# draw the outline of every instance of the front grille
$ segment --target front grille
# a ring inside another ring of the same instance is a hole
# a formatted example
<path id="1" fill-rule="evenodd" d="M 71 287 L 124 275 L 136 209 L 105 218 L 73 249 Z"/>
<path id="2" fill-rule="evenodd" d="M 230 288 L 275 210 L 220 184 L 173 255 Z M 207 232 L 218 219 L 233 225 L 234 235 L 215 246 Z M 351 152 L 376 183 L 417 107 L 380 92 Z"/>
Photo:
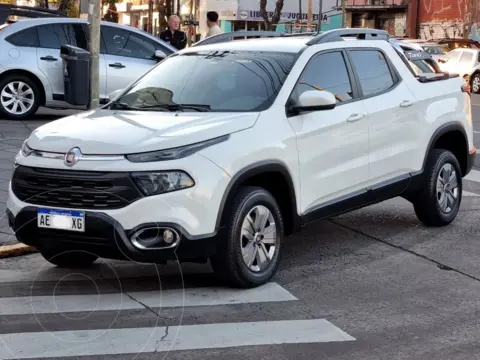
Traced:
<path id="1" fill-rule="evenodd" d="M 129 173 L 121 172 L 94 172 L 48 169 L 19 166 L 14 172 L 12 180 L 12 192 L 22 201 L 36 205 L 67 208 L 86 209 L 116 209 L 124 207 L 142 197 L 142 195 L 134 184 Z"/>

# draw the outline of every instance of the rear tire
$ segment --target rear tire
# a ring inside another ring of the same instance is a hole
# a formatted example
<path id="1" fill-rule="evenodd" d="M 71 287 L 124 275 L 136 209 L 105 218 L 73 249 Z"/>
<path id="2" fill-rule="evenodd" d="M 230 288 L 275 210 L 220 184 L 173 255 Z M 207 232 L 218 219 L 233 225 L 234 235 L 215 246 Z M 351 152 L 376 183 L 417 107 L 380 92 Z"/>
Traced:
<path id="1" fill-rule="evenodd" d="M 41 249 L 40 252 L 43 257 L 49 262 L 61 268 L 86 268 L 91 266 L 98 258 L 96 255 L 87 252 L 79 251 L 63 251 L 52 249 Z"/>
<path id="2" fill-rule="evenodd" d="M 225 239 L 220 239 L 216 254 L 211 259 L 211 264 L 217 276 L 228 282 L 232 286 L 243 288 L 253 288 L 267 283 L 275 274 L 278 268 L 283 248 L 284 226 L 281 211 L 274 197 L 265 189 L 257 187 L 244 187 L 239 191 L 234 200 L 227 222 L 227 235 Z"/>
<path id="3" fill-rule="evenodd" d="M 19 74 L 17 75 L 10 75 L 0 80 L 0 116 L 15 120 L 21 120 L 29 118 L 36 113 L 40 105 L 41 99 L 41 93 L 36 83 L 29 77 Z"/>
<path id="4" fill-rule="evenodd" d="M 461 204 L 462 196 L 462 174 L 460 166 L 457 159 L 450 151 L 441 149 L 433 149 L 428 156 L 425 171 L 424 186 L 412 200 L 416 214 L 419 220 L 427 226 L 434 226 L 438 227 L 448 225 L 456 218 Z"/>
<path id="5" fill-rule="evenodd" d="M 472 92 L 476 94 L 480 93 L 480 73 L 478 73 L 474 75 L 471 80 L 471 88 Z"/>

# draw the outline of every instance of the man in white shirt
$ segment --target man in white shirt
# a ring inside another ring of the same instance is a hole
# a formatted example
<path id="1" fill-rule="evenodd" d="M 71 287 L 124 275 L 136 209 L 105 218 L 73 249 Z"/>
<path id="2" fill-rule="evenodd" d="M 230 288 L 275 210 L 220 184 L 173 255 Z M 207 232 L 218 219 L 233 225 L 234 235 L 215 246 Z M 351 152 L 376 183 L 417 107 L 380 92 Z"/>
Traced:
<path id="1" fill-rule="evenodd" d="M 206 38 L 210 37 L 211 36 L 223 33 L 223 32 L 218 23 L 219 14 L 215 11 L 210 11 L 208 12 L 207 13 L 207 25 L 209 29 L 205 37 Z"/>

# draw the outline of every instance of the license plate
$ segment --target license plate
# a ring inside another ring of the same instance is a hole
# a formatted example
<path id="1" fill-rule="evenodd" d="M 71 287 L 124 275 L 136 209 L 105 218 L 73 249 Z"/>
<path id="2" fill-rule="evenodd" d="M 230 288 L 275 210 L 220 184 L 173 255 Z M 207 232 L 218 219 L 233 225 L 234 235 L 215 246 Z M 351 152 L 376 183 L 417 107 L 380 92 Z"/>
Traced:
<path id="1" fill-rule="evenodd" d="M 83 211 L 63 210 L 55 209 L 39 208 L 37 214 L 37 224 L 39 228 L 44 228 L 59 229 L 71 231 L 84 232 L 85 230 L 85 214 Z"/>

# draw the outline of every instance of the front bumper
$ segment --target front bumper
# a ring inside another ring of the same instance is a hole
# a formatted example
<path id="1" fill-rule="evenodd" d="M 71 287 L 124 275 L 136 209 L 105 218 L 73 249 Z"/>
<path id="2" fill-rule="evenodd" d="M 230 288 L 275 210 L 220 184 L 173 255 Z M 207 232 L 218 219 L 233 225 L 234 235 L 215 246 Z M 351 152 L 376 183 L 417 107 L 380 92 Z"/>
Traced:
<path id="1" fill-rule="evenodd" d="M 37 207 L 29 206 L 19 211 L 15 217 L 11 211 L 7 210 L 10 225 L 15 232 L 17 240 L 38 249 L 49 248 L 59 251 L 84 251 L 93 253 L 100 257 L 105 258 L 125 260 L 148 263 L 162 263 L 168 260 L 191 261 L 204 261 L 215 253 L 218 239 L 223 235 L 223 229 L 219 229 L 215 234 L 201 237 L 190 236 L 180 225 L 171 223 L 147 223 L 140 225 L 133 229 L 124 229 L 121 224 L 107 214 L 96 212 L 85 211 L 85 232 L 83 233 L 61 230 L 38 228 L 37 223 Z M 179 242 L 173 247 L 158 249 L 140 249 L 132 244 L 132 236 L 141 229 L 153 227 L 174 229 L 179 235 Z"/>

